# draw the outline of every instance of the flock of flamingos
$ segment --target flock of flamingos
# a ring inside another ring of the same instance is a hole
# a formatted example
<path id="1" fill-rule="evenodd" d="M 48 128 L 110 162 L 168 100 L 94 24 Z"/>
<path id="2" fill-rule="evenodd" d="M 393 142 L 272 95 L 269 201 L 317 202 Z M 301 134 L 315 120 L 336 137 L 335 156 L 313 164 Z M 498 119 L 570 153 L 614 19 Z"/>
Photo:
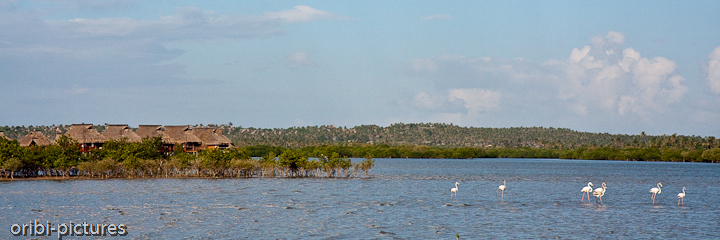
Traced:
<path id="1" fill-rule="evenodd" d="M 606 191 L 607 187 L 604 181 L 600 187 L 593 190 L 592 188 L 593 186 L 592 182 L 588 182 L 588 185 L 582 188 L 581 191 L 583 195 L 581 199 L 581 203 L 584 202 L 584 198 L 587 194 L 588 199 L 588 203 L 590 203 L 590 192 L 594 196 L 596 196 L 596 203 L 599 201 L 602 205 L 602 198 Z M 657 183 L 656 187 L 650 189 L 649 192 L 652 193 L 651 199 L 654 205 L 656 195 L 661 193 L 662 183 Z M 496 192 L 500 197 L 504 197 L 504 191 L 506 188 L 506 182 L 507 181 L 503 180 L 503 184 L 499 186 Z M 678 200 L 678 205 L 684 205 L 684 201 L 685 193 L 686 188 L 684 186 L 682 192 L 677 194 Z M 451 200 L 454 195 L 456 199 L 458 190 L 459 182 L 456 182 L 454 188 L 451 188 Z"/>

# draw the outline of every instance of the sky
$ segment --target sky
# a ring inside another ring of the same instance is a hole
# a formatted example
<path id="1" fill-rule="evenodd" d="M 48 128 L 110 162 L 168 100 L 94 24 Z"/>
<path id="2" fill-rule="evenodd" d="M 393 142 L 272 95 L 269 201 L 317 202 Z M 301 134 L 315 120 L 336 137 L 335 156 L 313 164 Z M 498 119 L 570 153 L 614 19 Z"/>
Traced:
<path id="1" fill-rule="evenodd" d="M 373 125 L 386 126 L 396 123 L 445 123 L 471 127 L 552 127 L 599 133 L 628 134 L 720 136 L 720 1 L 326 1 L 308 1 L 58 0 L 0 0 L 0 125 L 43 125 L 79 123 L 140 125 L 227 124 L 244 127 L 267 128 L 326 125 L 345 126 Z"/>

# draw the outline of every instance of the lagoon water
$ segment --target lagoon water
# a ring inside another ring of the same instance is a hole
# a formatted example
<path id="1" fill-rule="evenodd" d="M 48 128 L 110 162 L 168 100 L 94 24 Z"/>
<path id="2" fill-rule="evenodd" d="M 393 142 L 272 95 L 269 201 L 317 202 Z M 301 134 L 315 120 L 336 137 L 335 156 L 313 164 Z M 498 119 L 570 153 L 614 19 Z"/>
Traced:
<path id="1" fill-rule="evenodd" d="M 457 233 L 462 239 L 517 238 L 579 239 L 584 238 L 629 239 L 720 239 L 720 164 L 530 159 L 377 159 L 372 178 L 327 179 L 323 178 L 178 179 L 25 181 L 0 181 L 0 239 L 28 238 L 11 236 L 10 225 L 35 220 L 54 223 L 78 222 L 126 224 L 129 233 L 125 238 L 154 239 L 175 239 L 185 237 L 219 239 L 231 238 L 254 239 L 455 239 Z M 598 187 L 604 181 L 608 187 L 602 205 L 593 203 L 580 203 L 581 189 L 590 180 Z M 659 181 L 664 186 L 656 204 L 652 204 L 649 191 Z M 496 190 L 503 180 L 508 182 L 503 199 L 496 198 Z M 676 195 L 687 186 L 684 206 L 678 206 Z M 456 181 L 460 183 L 457 199 L 450 200 L 450 190 Z M 57 239 L 56 233 L 46 239 Z"/>

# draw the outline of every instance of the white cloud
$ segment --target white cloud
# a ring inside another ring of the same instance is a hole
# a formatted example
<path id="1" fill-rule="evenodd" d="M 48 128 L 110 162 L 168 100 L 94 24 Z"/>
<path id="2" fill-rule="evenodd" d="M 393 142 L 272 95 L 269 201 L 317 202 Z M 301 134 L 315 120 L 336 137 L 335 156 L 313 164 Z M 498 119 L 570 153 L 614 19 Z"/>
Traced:
<path id="1" fill-rule="evenodd" d="M 430 59 L 422 59 L 416 58 L 418 59 L 414 59 L 410 62 L 410 66 L 414 72 L 433 72 L 437 71 L 437 67 L 434 61 Z"/>
<path id="2" fill-rule="evenodd" d="M 629 69 L 631 65 L 639 60 L 641 56 L 640 53 L 631 48 L 626 48 L 628 49 L 623 50 L 623 58 L 619 64 L 625 72 L 629 72 L 630 70 Z"/>
<path id="3" fill-rule="evenodd" d="M 571 51 L 571 54 L 569 58 L 570 60 L 571 61 L 576 63 L 585 58 L 591 49 L 591 47 L 590 46 L 586 46 L 581 49 L 575 48 Z"/>
<path id="4" fill-rule="evenodd" d="M 621 45 L 624 44 L 625 38 L 625 37 L 622 33 L 611 31 L 609 31 L 605 38 L 608 41 L 613 44 L 617 44 Z"/>
<path id="5" fill-rule="evenodd" d="M 425 92 L 421 92 L 415 95 L 413 99 L 413 103 L 415 106 L 425 110 L 444 112 L 461 112 L 471 114 L 476 114 L 481 112 L 498 110 L 500 107 L 501 93 L 494 91 L 475 88 L 470 88 L 466 89 L 449 89 L 440 93 L 433 94 L 429 94 Z"/>
<path id="6" fill-rule="evenodd" d="M 129 85 L 137 87 L 171 83 L 179 84 L 215 81 L 217 79 L 189 80 L 193 74 L 186 74 L 186 67 L 180 63 L 170 63 L 175 59 L 185 53 L 180 47 L 193 43 L 252 38 L 266 38 L 284 34 L 284 26 L 301 22 L 325 19 L 334 14 L 302 6 L 275 14 L 240 16 L 193 8 L 179 8 L 175 14 L 144 20 L 126 17 L 90 18 L 77 18 L 66 20 L 45 20 L 45 16 L 32 11 L 14 7 L 11 3 L 9 7 L 0 8 L 0 66 L 0 72 L 22 74 L 35 66 L 43 66 L 42 76 L 34 75 L 39 80 L 28 83 L 43 88 L 67 87 L 69 82 L 82 86 L 101 83 L 104 87 Z M 315 64 L 308 55 L 296 54 L 287 59 L 292 66 L 306 66 Z M 64 3 L 63 8 L 81 7 L 76 4 Z M 113 6 L 94 6 L 112 10 Z M 123 0 L 119 0 L 115 3 L 122 5 Z"/>
<path id="7" fill-rule="evenodd" d="M 79 38 L 96 37 L 120 37 L 132 39 L 143 38 L 162 42 L 201 39 L 236 38 L 246 38 L 271 36 L 280 31 L 273 27 L 282 23 L 305 22 L 322 18 L 311 11 L 305 14 L 292 10 L 287 11 L 298 13 L 294 15 L 283 11 L 274 13 L 266 13 L 264 17 L 247 16 L 221 15 L 213 11 L 203 10 L 195 8 L 181 8 L 176 15 L 163 16 L 155 20 L 139 20 L 127 17 L 90 19 L 78 18 L 65 21 L 48 21 L 48 25 L 57 30 L 57 34 L 69 33 Z"/>
<path id="8" fill-rule="evenodd" d="M 420 77 L 431 81 L 433 89 L 415 95 L 412 105 L 423 111 L 444 112 L 463 112 L 464 122 L 470 123 L 482 116 L 508 109 L 515 111 L 522 109 L 530 114 L 543 114 L 551 116 L 559 116 L 570 114 L 582 117 L 600 116 L 617 119 L 628 118 L 637 120 L 652 121 L 653 117 L 666 112 L 670 105 L 682 101 L 688 90 L 683 77 L 674 73 L 677 67 L 675 62 L 663 57 L 646 58 L 633 48 L 622 48 L 626 38 L 623 34 L 611 31 L 604 36 L 592 37 L 589 45 L 572 49 L 567 60 L 548 60 L 539 65 L 520 59 L 511 60 L 449 56 L 411 60 L 408 68 L 414 77 Z M 535 109 L 546 109 L 541 113 L 537 113 Z"/>
<path id="9" fill-rule="evenodd" d="M 635 107 L 636 98 L 635 98 L 628 96 L 621 96 L 618 105 L 619 105 L 618 109 L 618 113 L 622 115 L 623 115 L 630 110 Z"/>
<path id="10" fill-rule="evenodd" d="M 424 92 L 419 92 L 421 93 L 416 94 L 413 100 L 416 106 L 426 109 L 436 109 L 440 108 L 443 104 L 444 100 L 442 97 L 436 96 L 432 96 Z"/>
<path id="11" fill-rule="evenodd" d="M 582 104 L 570 104 L 570 109 L 576 114 L 584 116 L 588 114 L 588 111 L 587 106 L 586 106 Z"/>
<path id="12" fill-rule="evenodd" d="M 498 110 L 500 102 L 501 94 L 497 92 L 475 88 L 470 89 L 451 89 L 449 93 L 449 100 L 452 101 L 456 99 L 460 99 L 464 101 L 464 105 L 466 109 L 470 112 L 477 112 L 493 110 Z"/>
<path id="13" fill-rule="evenodd" d="M 676 68 L 675 62 L 662 57 L 657 57 L 650 59 L 641 57 L 640 53 L 631 48 L 627 48 L 622 51 L 622 57 L 616 55 L 625 40 L 624 34 L 610 31 L 605 37 L 598 36 L 591 38 L 591 42 L 594 47 L 586 46 L 581 49 L 573 49 L 568 60 L 568 65 L 559 67 L 565 71 L 565 76 L 558 77 L 560 84 L 560 100 L 572 100 L 574 104 L 581 103 L 591 111 L 597 109 L 611 110 L 616 109 L 617 114 L 624 115 L 631 112 L 644 116 L 650 112 L 662 112 L 669 104 L 681 101 L 688 88 L 683 84 L 684 78 L 678 75 L 672 75 Z M 581 110 L 580 114 L 584 115 Z"/>
<path id="14" fill-rule="evenodd" d="M 305 66 L 317 66 L 317 64 L 309 57 L 308 53 L 304 52 L 295 52 L 286 58 L 286 61 L 291 68 L 295 68 Z"/>
<path id="15" fill-rule="evenodd" d="M 720 46 L 714 49 L 708 56 L 709 61 L 707 67 L 707 74 L 706 79 L 710 88 L 711 92 L 715 94 L 720 94 Z"/>
<path id="16" fill-rule="evenodd" d="M 280 19 L 289 22 L 305 22 L 317 20 L 332 19 L 343 19 L 340 16 L 329 12 L 318 10 L 308 6 L 299 5 L 290 10 L 286 10 L 275 12 L 267 12 L 264 14 L 265 18 L 272 20 Z"/>
<path id="17" fill-rule="evenodd" d="M 451 17 L 450 15 L 444 14 L 435 14 L 433 15 L 427 16 L 422 18 L 422 20 L 437 20 L 450 19 Z"/>
<path id="18" fill-rule="evenodd" d="M 186 41 L 205 41 L 212 40 L 272 37 L 284 33 L 281 26 L 296 23 L 327 19 L 343 19 L 339 15 L 305 6 L 297 6 L 292 9 L 276 12 L 268 12 L 261 16 L 239 16 L 194 8 L 179 8 L 176 15 L 161 16 L 157 19 L 143 20 L 126 17 L 96 18 L 77 18 L 66 20 L 41 20 L 42 15 L 25 15 L 21 12 L 11 11 L 0 11 L 0 22 L 13 22 L 13 24 L 0 24 L 0 46 L 0 52 L 18 54 L 31 53 L 46 49 L 49 53 L 68 52 L 74 57 L 86 55 L 96 57 L 100 54 L 114 54 L 152 57 L 159 61 L 178 56 L 177 52 L 171 49 L 168 56 L 164 44 Z M 123 0 L 118 0 L 118 4 L 123 3 Z"/>

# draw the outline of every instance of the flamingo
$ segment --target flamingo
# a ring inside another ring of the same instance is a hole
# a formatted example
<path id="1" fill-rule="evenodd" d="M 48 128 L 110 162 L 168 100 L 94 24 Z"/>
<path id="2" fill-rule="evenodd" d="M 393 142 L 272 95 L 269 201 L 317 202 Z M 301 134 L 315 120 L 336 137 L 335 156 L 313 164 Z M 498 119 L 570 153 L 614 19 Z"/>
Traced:
<path id="1" fill-rule="evenodd" d="M 581 199 L 581 203 L 583 202 L 584 198 L 584 197 L 587 193 L 588 198 L 588 202 L 590 202 L 589 197 L 592 190 L 592 188 L 593 184 L 590 182 L 588 182 L 588 186 L 583 187 L 581 191 L 582 193 L 583 191 L 583 195 Z"/>
<path id="2" fill-rule="evenodd" d="M 679 206 L 681 201 L 682 201 L 682 205 L 684 205 L 684 201 L 685 193 L 686 188 L 684 186 L 682 192 L 683 193 L 678 193 L 677 198 L 678 196 L 678 204 Z"/>
<path id="3" fill-rule="evenodd" d="M 451 200 L 454 193 L 455 195 L 456 200 L 457 198 L 457 194 L 459 182 L 456 182 L 455 185 L 455 187 L 450 189 L 451 193 Z"/>
<path id="4" fill-rule="evenodd" d="M 593 196 L 596 196 L 596 203 L 599 199 L 601 205 L 602 203 L 602 195 L 603 197 L 605 193 L 607 188 L 605 184 L 605 182 L 603 182 L 602 185 L 602 187 L 596 188 L 593 192 Z"/>
<path id="5" fill-rule="evenodd" d="M 655 203 L 655 201 L 656 195 L 661 193 L 661 187 L 664 186 L 660 183 L 657 183 L 657 187 L 655 188 L 651 188 L 649 192 L 653 194 L 652 195 L 651 199 L 653 202 L 654 205 Z"/>
<path id="6" fill-rule="evenodd" d="M 507 181 L 503 180 L 503 185 L 500 185 L 498 188 L 498 190 L 496 190 L 496 196 L 500 190 L 501 192 L 502 190 L 501 197 L 505 196 L 504 195 L 504 191 L 506 188 L 506 182 Z"/>

